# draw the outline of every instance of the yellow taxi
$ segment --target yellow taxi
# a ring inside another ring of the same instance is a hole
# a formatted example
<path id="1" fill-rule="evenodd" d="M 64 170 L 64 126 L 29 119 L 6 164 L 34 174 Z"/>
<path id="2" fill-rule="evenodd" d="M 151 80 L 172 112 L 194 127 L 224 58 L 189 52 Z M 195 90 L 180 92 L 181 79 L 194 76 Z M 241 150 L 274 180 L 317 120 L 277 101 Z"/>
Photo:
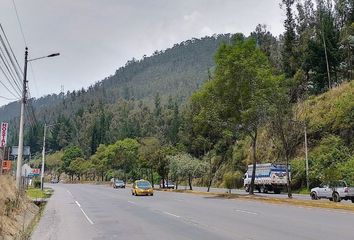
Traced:
<path id="1" fill-rule="evenodd" d="M 132 190 L 132 195 L 138 196 L 145 195 L 149 195 L 153 196 L 153 190 L 152 186 L 150 182 L 146 180 L 137 180 L 133 183 Z"/>

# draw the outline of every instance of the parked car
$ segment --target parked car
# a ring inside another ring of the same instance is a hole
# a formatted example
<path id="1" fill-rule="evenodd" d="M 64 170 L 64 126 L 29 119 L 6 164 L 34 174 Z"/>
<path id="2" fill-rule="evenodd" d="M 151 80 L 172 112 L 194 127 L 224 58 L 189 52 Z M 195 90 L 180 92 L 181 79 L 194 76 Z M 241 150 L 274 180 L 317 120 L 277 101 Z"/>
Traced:
<path id="1" fill-rule="evenodd" d="M 125 188 L 125 184 L 123 180 L 115 180 L 113 184 L 113 188 Z"/>
<path id="2" fill-rule="evenodd" d="M 147 195 L 153 196 L 153 188 L 150 182 L 142 179 L 143 180 L 138 180 L 133 183 L 132 190 L 132 195 L 138 196 L 141 195 Z"/>
<path id="3" fill-rule="evenodd" d="M 336 181 L 334 182 L 321 184 L 320 186 L 312 189 L 310 195 L 312 200 L 317 200 L 323 198 L 329 199 L 330 201 L 339 202 L 342 200 L 351 200 L 354 204 L 354 187 L 348 187 L 347 183 L 344 181 Z"/>
<path id="4" fill-rule="evenodd" d="M 168 180 L 170 181 L 166 181 L 165 179 L 164 184 L 163 186 L 163 181 L 161 180 L 160 184 L 160 188 L 174 189 L 175 187 L 175 185 L 172 181 Z"/>

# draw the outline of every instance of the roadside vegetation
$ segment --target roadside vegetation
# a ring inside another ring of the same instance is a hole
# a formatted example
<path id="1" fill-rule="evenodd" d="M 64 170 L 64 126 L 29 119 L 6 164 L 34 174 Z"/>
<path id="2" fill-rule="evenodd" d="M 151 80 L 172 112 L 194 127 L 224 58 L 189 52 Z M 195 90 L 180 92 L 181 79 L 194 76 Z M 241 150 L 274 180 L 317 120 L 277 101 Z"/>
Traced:
<path id="1" fill-rule="evenodd" d="M 51 195 L 52 194 L 51 189 L 44 189 L 42 192 L 42 190 L 38 188 L 33 188 L 31 187 L 26 190 L 27 197 L 33 200 L 34 199 L 42 199 L 49 198 Z"/>
<path id="2" fill-rule="evenodd" d="M 0 176 L 0 239 L 29 239 L 25 237 L 31 236 L 28 232 L 32 221 L 37 215 L 40 209 L 33 203 L 23 194 L 16 190 L 15 184 L 13 180 L 10 176 Z"/>
<path id="3" fill-rule="evenodd" d="M 299 1 L 283 0 L 282 5 L 286 18 L 284 23 L 285 31 L 280 37 L 274 37 L 265 26 L 259 24 L 249 37 L 242 34 L 227 35 L 224 42 L 219 44 L 214 58 L 215 66 L 204 68 L 208 73 L 203 84 L 193 93 L 184 93 L 189 96 L 185 102 L 179 95 L 154 93 L 148 101 L 129 92 L 144 81 L 127 84 L 124 91 L 111 94 L 104 81 L 87 90 L 67 94 L 57 108 L 46 109 L 45 117 L 55 123 L 48 140 L 51 153 L 47 158 L 47 170 L 52 178 L 60 179 L 64 176 L 71 181 L 106 181 L 114 177 L 129 181 L 144 178 L 154 183 L 168 179 L 175 181 L 177 187 L 179 183 L 188 184 L 191 190 L 193 184 L 231 188 L 242 186 L 242 177 L 248 165 L 264 162 L 286 163 L 292 166 L 292 181 L 288 183 L 289 197 L 292 189 L 300 190 L 306 187 L 305 160 L 303 141 L 305 124 L 308 130 L 310 186 L 315 186 L 323 181 L 344 179 L 350 184 L 354 184 L 354 84 L 353 80 L 354 52 L 354 1 L 344 0 L 333 1 L 319 0 L 316 5 L 310 0 Z M 114 78 L 110 78 L 109 83 L 129 81 L 130 77 L 144 68 L 145 64 L 152 64 L 151 58 L 129 62 L 126 67 L 119 70 Z M 27 143 L 33 149 L 40 150 L 43 129 L 40 123 L 28 129 Z M 151 82 L 149 90 L 165 79 L 161 74 L 158 82 Z M 175 47 L 198 46 L 196 41 Z M 154 71 L 165 66 L 158 61 Z M 165 90 L 171 91 L 176 85 L 170 84 Z M 39 159 L 33 162 L 33 166 L 40 166 Z M 144 89 L 139 88 L 139 94 L 145 94 Z M 167 74 L 165 81 L 169 80 L 171 76 Z M 164 53 L 157 53 L 161 58 Z"/>

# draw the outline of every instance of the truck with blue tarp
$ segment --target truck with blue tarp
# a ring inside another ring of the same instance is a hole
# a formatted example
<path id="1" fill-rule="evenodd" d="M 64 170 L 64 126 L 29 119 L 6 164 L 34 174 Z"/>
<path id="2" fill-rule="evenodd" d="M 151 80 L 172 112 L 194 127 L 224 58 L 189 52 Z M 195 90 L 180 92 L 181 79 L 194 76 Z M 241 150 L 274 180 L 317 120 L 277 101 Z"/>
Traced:
<path id="1" fill-rule="evenodd" d="M 278 195 L 282 190 L 286 188 L 287 184 L 286 164 L 264 163 L 266 164 L 256 164 L 256 171 L 255 176 L 254 189 L 260 192 L 266 193 L 272 191 Z M 244 176 L 244 187 L 247 192 L 249 191 L 251 182 L 252 175 L 253 165 L 248 165 L 248 169 Z M 290 165 L 288 169 L 289 171 L 289 177 L 291 176 Z"/>

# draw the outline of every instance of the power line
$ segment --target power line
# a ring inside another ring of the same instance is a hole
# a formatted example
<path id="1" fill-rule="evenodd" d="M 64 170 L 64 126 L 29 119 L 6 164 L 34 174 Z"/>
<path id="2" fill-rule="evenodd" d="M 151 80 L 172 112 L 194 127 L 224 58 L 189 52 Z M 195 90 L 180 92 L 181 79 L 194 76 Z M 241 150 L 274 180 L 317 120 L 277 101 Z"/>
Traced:
<path id="1" fill-rule="evenodd" d="M 19 67 L 20 71 L 22 71 L 14 54 L 8 39 L 4 30 L 1 24 L 0 25 L 1 30 L 0 35 L 0 41 L 2 45 L 2 48 L 0 45 L 0 58 L 8 73 L 9 74 L 6 74 L 4 68 L 0 67 L 5 77 L 10 84 L 11 86 L 17 94 L 21 95 L 22 90 L 21 85 L 21 74 L 18 69 Z M 17 67 L 13 59 L 14 57 L 17 64 Z M 4 38 L 7 42 L 5 44 Z M 15 83 L 16 87 L 12 84 Z M 5 35 L 3 39 L 2 35 Z M 10 51 L 7 49 L 10 48 Z M 11 50 L 12 56 L 10 53 Z M 11 77 L 12 81 L 10 79 Z"/>
<path id="2" fill-rule="evenodd" d="M 11 44 L 10 44 L 6 34 L 1 24 L 0 23 L 0 27 L 7 43 L 9 47 L 13 57 L 15 60 L 17 64 L 18 69 L 20 69 L 22 75 L 23 73 L 23 72 L 14 53 L 12 49 Z M 21 77 L 22 79 L 22 76 Z"/>
<path id="3" fill-rule="evenodd" d="M 0 58 L 8 73 L 10 77 L 10 78 L 9 77 L 8 76 L 0 65 L 0 67 L 3 73 L 10 84 L 14 90 L 18 93 L 17 91 L 21 92 L 21 88 L 20 88 L 12 70 L 11 71 L 11 67 L 9 67 L 9 64 L 5 56 L 3 57 L 0 53 Z M 16 86 L 15 88 L 10 79 L 12 79 Z M 3 55 L 3 52 L 1 48 L 0 47 L 0 51 Z M 17 86 L 17 90 L 16 88 Z"/>
<path id="4" fill-rule="evenodd" d="M 15 11 L 19 25 L 20 29 L 25 45 L 26 47 L 27 45 L 26 39 L 25 37 L 22 26 L 19 16 L 16 5 L 15 0 L 12 0 Z"/>
<path id="5" fill-rule="evenodd" d="M 27 44 L 25 36 L 22 25 L 17 8 L 15 1 L 16 0 L 12 0 L 16 15 L 17 19 L 20 29 L 23 39 L 25 46 L 27 46 Z M 39 93 L 38 88 L 36 83 L 36 79 L 35 75 L 31 62 L 29 63 L 31 70 L 31 72 L 33 76 L 33 80 L 36 92 L 37 92 L 38 95 L 38 91 Z"/>
<path id="6" fill-rule="evenodd" d="M 4 83 L 0 80 L 1 85 L 6 89 L 8 90 L 8 92 L 16 98 L 19 97 L 15 95 Z"/>
<path id="7" fill-rule="evenodd" d="M 22 70 L 19 66 L 18 62 L 15 56 L 15 60 L 17 63 L 17 65 L 16 67 L 15 63 L 8 49 L 10 47 L 12 54 L 13 52 L 10 44 L 7 39 L 7 41 L 8 45 L 7 46 L 3 38 L 0 33 L 0 40 L 9 60 L 8 62 L 7 60 L 8 65 L 10 65 L 9 61 L 10 61 L 14 71 L 13 72 L 14 76 L 16 72 L 16 74 L 18 78 L 18 83 L 21 83 L 22 75 L 21 76 Z M 0 26 L 3 32 L 5 40 L 7 37 L 1 25 Z M 17 70 L 17 66 L 21 69 L 21 74 L 18 69 Z M 6 59 L 6 56 L 3 52 L 3 54 Z M 14 57 L 14 54 L 13 55 Z"/>
<path id="8" fill-rule="evenodd" d="M 20 99 L 18 98 L 10 98 L 2 96 L 0 96 L 0 98 L 11 101 L 16 101 Z"/>

